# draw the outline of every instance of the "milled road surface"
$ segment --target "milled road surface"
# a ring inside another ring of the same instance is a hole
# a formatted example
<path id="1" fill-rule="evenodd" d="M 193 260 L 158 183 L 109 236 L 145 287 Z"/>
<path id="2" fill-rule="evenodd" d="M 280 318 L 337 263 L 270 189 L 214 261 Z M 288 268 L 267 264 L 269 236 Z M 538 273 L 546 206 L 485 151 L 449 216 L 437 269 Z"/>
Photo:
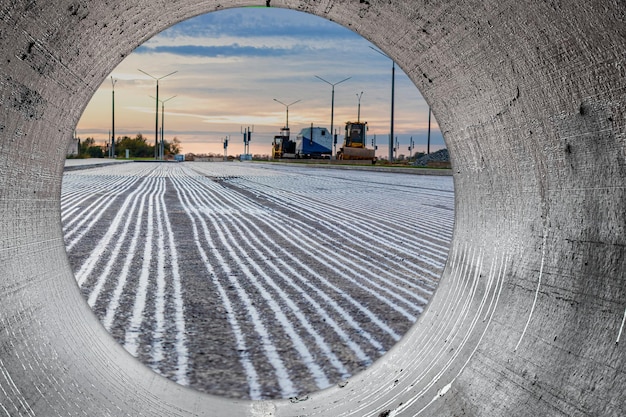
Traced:
<path id="1" fill-rule="evenodd" d="M 62 199 L 62 221 L 68 255 L 81 291 L 105 327 L 129 352 L 157 372 L 177 382 L 211 394 L 256 399 L 295 397 L 336 384 L 366 367 L 391 348 L 420 315 L 434 291 L 445 262 L 452 232 L 454 200 L 452 178 L 243 163 L 133 163 L 65 172 Z"/>

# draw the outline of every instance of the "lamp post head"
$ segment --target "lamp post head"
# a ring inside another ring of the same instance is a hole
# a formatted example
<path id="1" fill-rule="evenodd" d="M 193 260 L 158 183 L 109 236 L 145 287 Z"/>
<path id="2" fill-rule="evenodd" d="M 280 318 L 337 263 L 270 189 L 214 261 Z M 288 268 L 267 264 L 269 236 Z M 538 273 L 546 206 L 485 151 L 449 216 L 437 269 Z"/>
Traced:
<path id="1" fill-rule="evenodd" d="M 334 90 L 334 86 L 344 82 L 352 78 L 353 77 L 348 77 L 342 80 L 335 83 L 332 83 L 324 79 L 323 78 L 316 75 L 314 75 L 315 77 L 324 82 L 332 86 Z"/>
<path id="2" fill-rule="evenodd" d="M 178 72 L 179 71 L 175 71 L 161 77 L 158 77 L 158 78 L 140 69 L 137 70 L 157 81 L 157 85 L 158 85 L 158 81 L 165 78 L 170 76 Z"/>

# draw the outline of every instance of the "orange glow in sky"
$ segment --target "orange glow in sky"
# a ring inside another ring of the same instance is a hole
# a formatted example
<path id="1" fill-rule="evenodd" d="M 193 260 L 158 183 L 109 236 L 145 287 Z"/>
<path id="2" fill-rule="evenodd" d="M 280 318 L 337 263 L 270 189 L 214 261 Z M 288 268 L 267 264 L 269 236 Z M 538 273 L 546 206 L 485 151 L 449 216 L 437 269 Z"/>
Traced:
<path id="1" fill-rule="evenodd" d="M 254 127 L 250 149 L 252 154 L 269 154 L 271 140 L 285 124 L 287 108 L 273 99 L 289 104 L 301 100 L 289 107 L 289 125 L 293 135 L 312 124 L 330 129 L 332 87 L 319 80 L 317 76 L 334 83 L 349 77 L 350 79 L 335 86 L 334 126 L 342 142 L 344 122 L 356 120 L 360 93 L 360 120 L 368 122 L 370 140 L 376 136 L 379 156 L 386 156 L 390 130 L 391 60 L 372 50 L 368 41 L 347 29 L 316 16 L 284 9 L 268 8 L 241 8 L 225 10 L 200 16 L 171 27 L 148 41 L 127 57 L 110 75 L 115 79 L 115 137 L 142 133 L 153 144 L 155 135 L 155 107 L 156 81 L 139 71 L 140 69 L 158 78 L 175 71 L 176 73 L 159 81 L 159 99 L 166 100 L 164 126 L 166 141 L 176 137 L 182 142 L 183 153 L 223 153 L 222 139 L 230 137 L 228 153 L 234 156 L 243 152 L 242 128 Z M 400 141 L 400 152 L 408 156 L 409 137 L 413 138 L 417 152 L 425 150 L 428 121 L 428 106 L 409 78 L 396 65 L 394 134 Z M 112 84 L 109 76 L 94 95 L 77 126 L 77 135 L 82 138 L 93 137 L 99 144 L 109 139 L 111 127 Z M 445 147 L 438 126 L 432 117 L 431 151 Z"/>

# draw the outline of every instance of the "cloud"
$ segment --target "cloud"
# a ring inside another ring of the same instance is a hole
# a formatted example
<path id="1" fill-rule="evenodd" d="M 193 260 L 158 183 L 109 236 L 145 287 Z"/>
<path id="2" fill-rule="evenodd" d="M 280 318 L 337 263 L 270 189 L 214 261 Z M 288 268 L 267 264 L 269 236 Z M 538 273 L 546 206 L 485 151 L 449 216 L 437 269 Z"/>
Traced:
<path id="1" fill-rule="evenodd" d="M 291 10 L 275 8 L 235 8 L 207 14 L 182 22 L 173 27 L 162 32 L 159 36 L 166 38 L 170 37 L 174 38 L 187 35 L 205 38 L 219 38 L 230 37 L 242 39 L 247 39 L 263 37 L 309 39 L 331 39 L 351 37 L 360 38 L 360 36 L 350 30 L 325 19 L 308 14 Z"/>
<path id="2" fill-rule="evenodd" d="M 194 45 L 161 45 L 157 46 L 145 45 L 136 48 L 134 52 L 139 54 L 154 53 L 165 53 L 182 56 L 203 57 L 280 57 L 294 54 L 294 48 L 266 47 L 243 46 L 238 44 L 232 44 L 230 45 L 218 45 L 214 46 Z M 308 49 L 304 46 L 300 46 L 297 51 L 301 53 L 303 49 Z"/>

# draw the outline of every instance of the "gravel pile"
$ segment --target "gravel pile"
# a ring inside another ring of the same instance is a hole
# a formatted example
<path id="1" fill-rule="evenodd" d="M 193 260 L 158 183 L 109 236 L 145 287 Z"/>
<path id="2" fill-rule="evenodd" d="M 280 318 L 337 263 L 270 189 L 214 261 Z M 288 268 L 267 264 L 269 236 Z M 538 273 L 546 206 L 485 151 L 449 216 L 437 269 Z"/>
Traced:
<path id="1" fill-rule="evenodd" d="M 450 162 L 449 154 L 447 149 L 442 149 L 435 152 L 421 157 L 416 159 L 414 166 L 427 166 L 429 162 Z"/>

